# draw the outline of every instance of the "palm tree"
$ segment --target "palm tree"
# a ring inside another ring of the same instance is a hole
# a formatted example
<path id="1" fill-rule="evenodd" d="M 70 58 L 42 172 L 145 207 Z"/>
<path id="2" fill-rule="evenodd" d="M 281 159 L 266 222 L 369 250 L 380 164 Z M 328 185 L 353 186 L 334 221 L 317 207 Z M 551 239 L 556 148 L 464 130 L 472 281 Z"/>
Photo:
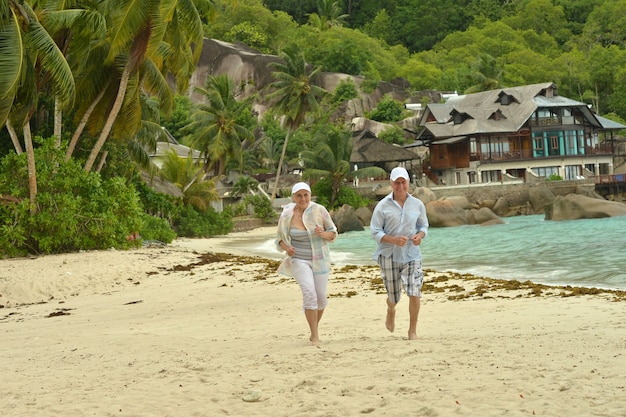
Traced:
<path id="1" fill-rule="evenodd" d="M 284 114 L 284 124 L 287 130 L 277 170 L 275 182 L 271 197 L 271 202 L 275 199 L 283 163 L 290 135 L 300 126 L 309 111 L 317 111 L 320 107 L 317 99 L 328 93 L 322 88 L 314 84 L 313 81 L 320 71 L 320 66 L 309 72 L 302 52 L 294 45 L 281 53 L 282 62 L 274 62 L 269 64 L 278 70 L 272 73 L 276 81 L 269 85 L 275 90 L 267 96 L 271 99 L 276 99 L 276 107 L 280 114 Z"/>
<path id="2" fill-rule="evenodd" d="M 494 57 L 485 53 L 481 53 L 474 67 L 474 72 L 471 76 L 472 80 L 475 84 L 464 90 L 466 94 L 492 90 L 502 87 L 503 71 Z"/>
<path id="3" fill-rule="evenodd" d="M 351 134 L 348 130 L 332 127 L 329 132 L 321 132 L 319 141 L 317 141 L 314 149 L 301 152 L 301 159 L 303 160 L 305 168 L 303 178 L 308 179 L 316 179 L 329 178 L 331 186 L 331 194 L 329 202 L 330 207 L 334 207 L 338 194 L 346 179 L 351 179 L 356 175 L 361 177 L 380 176 L 385 174 L 384 169 L 377 167 L 369 167 L 354 171 L 350 171 L 350 158 L 352 150 L 352 143 Z"/>
<path id="4" fill-rule="evenodd" d="M 202 211 L 206 211 L 210 206 L 210 201 L 216 201 L 220 198 L 216 190 L 214 180 L 204 180 L 205 173 L 202 167 L 195 164 L 190 154 L 187 158 L 180 158 L 175 150 L 171 150 L 165 155 L 161 172 L 161 176 L 178 187 L 183 192 L 183 203 L 191 205 Z"/>
<path id="5" fill-rule="evenodd" d="M 188 130 L 191 134 L 191 146 L 200 151 L 205 160 L 205 169 L 213 169 L 215 175 L 220 176 L 224 173 L 226 165 L 228 159 L 242 159 L 242 142 L 253 137 L 252 132 L 245 126 L 238 123 L 238 114 L 250 106 L 250 100 L 237 101 L 235 97 L 235 90 L 234 83 L 228 75 L 224 74 L 216 76 L 212 76 L 207 79 L 206 88 L 199 87 L 194 90 L 207 98 L 207 104 L 199 104 L 192 117 L 192 123 L 188 126 Z"/>
<path id="6" fill-rule="evenodd" d="M 349 18 L 349 14 L 343 14 L 339 2 L 335 0 L 318 0 L 317 5 L 317 13 L 313 13 L 309 15 L 309 24 L 321 30 L 322 31 L 327 30 L 334 26 L 342 26 L 345 21 Z"/>
<path id="7" fill-rule="evenodd" d="M 112 69 L 121 67 L 121 72 L 110 71 L 115 77 L 116 94 L 105 101 L 104 106 L 110 109 L 97 140 L 89 155 L 84 167 L 85 172 L 91 170 L 98 155 L 114 126 L 118 124 L 117 134 L 132 136 L 141 126 L 139 97 L 143 91 L 159 96 L 162 105 L 167 109 L 173 102 L 173 95 L 165 76 L 168 72 L 177 80 L 183 82 L 183 87 L 195 68 L 199 58 L 203 42 L 203 32 L 201 14 L 211 10 L 210 0 L 171 0 L 167 2 L 156 0 L 130 1 L 110 0 L 103 3 L 103 14 L 110 23 L 107 30 L 105 47 L 107 51 L 104 61 L 96 64 Z"/>
<path id="8" fill-rule="evenodd" d="M 30 208 L 31 213 L 36 213 L 37 179 L 30 125 L 30 119 L 37 109 L 39 93 L 43 86 L 50 86 L 51 92 L 60 108 L 70 106 L 74 100 L 75 86 L 72 72 L 63 54 L 44 25 L 45 19 L 53 19 L 55 15 L 49 13 L 44 9 L 34 9 L 27 0 L 10 0 L 0 5 L 0 124 L 6 124 L 18 152 L 21 151 L 14 126 L 21 128 L 27 157 L 29 184 Z"/>

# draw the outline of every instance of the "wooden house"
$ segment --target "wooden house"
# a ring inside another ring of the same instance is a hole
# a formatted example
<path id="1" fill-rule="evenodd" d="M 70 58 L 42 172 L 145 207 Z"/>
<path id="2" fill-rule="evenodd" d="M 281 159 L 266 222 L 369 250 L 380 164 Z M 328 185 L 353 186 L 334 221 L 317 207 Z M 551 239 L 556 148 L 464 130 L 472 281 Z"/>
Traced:
<path id="1" fill-rule="evenodd" d="M 558 95 L 557 86 L 553 83 L 544 83 L 449 97 L 445 103 L 428 104 L 421 116 L 418 124 L 420 128 L 417 143 L 427 145 L 430 150 L 430 161 L 423 171 L 437 184 L 455 185 L 513 181 L 525 181 L 531 178 L 547 178 L 551 176 L 558 176 L 564 179 L 577 179 L 590 176 L 613 174 L 613 134 L 626 126 L 596 115 L 587 104 Z"/>

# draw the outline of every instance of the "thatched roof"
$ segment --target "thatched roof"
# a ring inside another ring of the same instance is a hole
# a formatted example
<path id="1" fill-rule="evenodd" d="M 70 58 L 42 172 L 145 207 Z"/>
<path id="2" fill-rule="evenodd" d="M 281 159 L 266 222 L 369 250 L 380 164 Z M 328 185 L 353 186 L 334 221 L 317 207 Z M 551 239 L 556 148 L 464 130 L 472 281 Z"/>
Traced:
<path id="1" fill-rule="evenodd" d="M 381 141 L 369 130 L 353 133 L 352 142 L 352 151 L 350 161 L 352 163 L 372 163 L 391 162 L 396 161 L 401 162 L 414 160 L 420 158 L 417 154 L 400 146 L 388 144 Z"/>
<path id="2" fill-rule="evenodd" d="M 142 180 L 153 190 L 159 193 L 167 194 L 176 197 L 182 197 L 183 193 L 177 186 L 172 183 L 162 179 L 157 175 L 152 176 L 142 170 L 141 175 Z"/>

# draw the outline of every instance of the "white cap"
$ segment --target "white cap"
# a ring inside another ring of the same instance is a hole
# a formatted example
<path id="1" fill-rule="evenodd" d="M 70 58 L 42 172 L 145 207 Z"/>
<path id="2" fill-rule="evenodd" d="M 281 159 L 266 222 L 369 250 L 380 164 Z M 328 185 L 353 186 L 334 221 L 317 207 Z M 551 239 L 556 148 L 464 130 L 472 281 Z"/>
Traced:
<path id="1" fill-rule="evenodd" d="M 393 168 L 390 174 L 390 177 L 391 181 L 396 181 L 397 179 L 402 177 L 408 181 L 410 179 L 409 175 L 407 171 L 404 167 L 395 167 L 397 168 Z"/>
<path id="2" fill-rule="evenodd" d="M 301 190 L 305 190 L 311 193 L 311 189 L 310 189 L 309 185 L 303 182 L 297 182 L 292 188 L 292 192 L 290 193 L 294 194 L 299 191 Z"/>

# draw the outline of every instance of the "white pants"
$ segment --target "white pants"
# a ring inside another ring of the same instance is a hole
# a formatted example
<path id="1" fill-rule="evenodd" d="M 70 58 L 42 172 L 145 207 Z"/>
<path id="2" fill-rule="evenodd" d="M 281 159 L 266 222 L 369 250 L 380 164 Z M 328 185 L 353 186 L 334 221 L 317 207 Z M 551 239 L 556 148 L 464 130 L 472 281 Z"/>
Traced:
<path id="1" fill-rule="evenodd" d="M 328 303 L 327 294 L 328 274 L 313 274 L 312 265 L 311 261 L 292 258 L 292 263 L 291 268 L 294 276 L 301 289 L 303 298 L 303 308 L 306 310 L 324 310 Z"/>

